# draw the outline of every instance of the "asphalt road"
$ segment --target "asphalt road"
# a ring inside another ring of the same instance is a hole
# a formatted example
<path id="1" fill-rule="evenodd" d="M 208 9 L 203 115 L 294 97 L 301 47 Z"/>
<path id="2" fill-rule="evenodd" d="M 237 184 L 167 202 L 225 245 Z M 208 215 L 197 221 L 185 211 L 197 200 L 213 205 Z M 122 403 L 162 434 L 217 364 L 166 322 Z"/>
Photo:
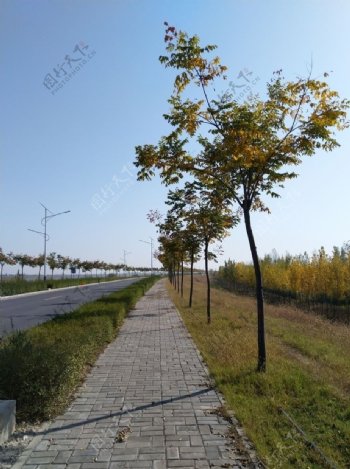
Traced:
<path id="1" fill-rule="evenodd" d="M 141 279 L 139 278 L 124 279 L 115 281 L 103 282 L 96 284 L 63 289 L 59 289 L 5 298 L 0 298 L 0 338 L 8 334 L 17 330 L 24 330 L 49 320 L 58 315 L 70 312 L 77 308 L 84 303 L 90 302 L 124 288 Z"/>

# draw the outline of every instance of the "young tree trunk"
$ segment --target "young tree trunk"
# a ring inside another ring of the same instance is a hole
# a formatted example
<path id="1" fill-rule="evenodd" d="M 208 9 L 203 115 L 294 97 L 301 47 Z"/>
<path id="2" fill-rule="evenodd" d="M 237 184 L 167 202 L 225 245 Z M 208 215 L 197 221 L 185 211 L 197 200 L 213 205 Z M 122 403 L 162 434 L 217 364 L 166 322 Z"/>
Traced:
<path id="1" fill-rule="evenodd" d="M 210 305 L 211 301 L 210 296 L 210 282 L 208 266 L 208 250 L 209 242 L 206 238 L 205 243 L 205 251 L 204 249 L 205 257 L 205 270 L 207 282 L 207 323 L 210 324 L 211 320 L 211 316 Z"/>
<path id="2" fill-rule="evenodd" d="M 22 274 L 21 272 L 22 281 L 24 278 L 24 265 L 21 265 Z"/>
<path id="3" fill-rule="evenodd" d="M 246 229 L 253 261 L 256 283 L 257 316 L 258 322 L 258 360 L 257 371 L 262 372 L 266 371 L 266 350 L 265 341 L 264 318 L 264 307 L 263 290 L 261 270 L 254 238 L 251 226 L 250 211 L 248 208 L 244 208 L 244 217 Z"/>
<path id="4" fill-rule="evenodd" d="M 38 280 L 40 280 L 41 274 L 41 272 L 42 266 L 39 266 L 39 269 Z"/>
<path id="5" fill-rule="evenodd" d="M 180 262 L 178 262 L 177 267 L 177 291 L 179 294 L 180 290 Z"/>
<path id="6" fill-rule="evenodd" d="M 183 297 L 183 293 L 184 279 L 184 262 L 182 259 L 181 266 L 181 297 Z"/>
<path id="7" fill-rule="evenodd" d="M 193 288 L 193 273 L 194 257 L 194 253 L 192 249 L 191 254 L 191 259 L 190 276 L 190 287 L 189 304 L 190 309 L 192 306 Z"/>
<path id="8" fill-rule="evenodd" d="M 170 264 L 169 271 L 169 280 L 172 285 L 173 285 L 174 280 L 173 275 L 173 268 L 172 264 Z"/>
<path id="9" fill-rule="evenodd" d="M 51 280 L 53 280 L 53 275 L 54 269 L 51 269 L 52 274 L 51 275 Z"/>
<path id="10" fill-rule="evenodd" d="M 1 269 L 0 280 L 2 283 L 3 277 L 3 272 L 4 264 L 1 264 Z"/>

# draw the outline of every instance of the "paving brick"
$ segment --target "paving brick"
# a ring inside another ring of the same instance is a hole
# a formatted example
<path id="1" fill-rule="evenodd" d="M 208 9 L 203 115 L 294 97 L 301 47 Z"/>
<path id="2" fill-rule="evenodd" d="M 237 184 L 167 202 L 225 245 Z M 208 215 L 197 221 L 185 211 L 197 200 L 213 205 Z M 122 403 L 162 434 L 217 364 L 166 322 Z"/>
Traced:
<path id="1" fill-rule="evenodd" d="M 167 466 L 166 461 L 160 460 L 156 460 L 154 461 L 153 462 L 153 469 L 167 469 Z"/>
<path id="2" fill-rule="evenodd" d="M 59 451 L 58 450 L 57 455 L 54 460 L 54 464 L 66 464 L 71 456 L 72 455 L 72 451 Z"/>
<path id="3" fill-rule="evenodd" d="M 167 447 L 166 454 L 167 459 L 179 459 L 179 448 L 177 447 Z"/>
<path id="4" fill-rule="evenodd" d="M 64 469 L 66 468 L 66 464 L 57 464 L 51 463 L 53 464 L 40 464 L 39 466 L 35 466 L 39 469 Z M 26 468 L 27 469 L 27 465 Z"/>
<path id="5" fill-rule="evenodd" d="M 82 469 L 108 469 L 109 467 L 109 463 L 107 462 L 93 462 L 89 463 L 83 463 L 82 465 Z"/>
<path id="6" fill-rule="evenodd" d="M 195 461 L 193 460 L 170 460 L 166 462 L 169 468 L 173 467 L 182 468 L 194 468 L 195 466 Z"/>
<path id="7" fill-rule="evenodd" d="M 40 458 L 49 457 L 54 459 L 57 456 L 58 452 L 54 450 L 45 450 L 41 451 L 33 451 L 31 455 L 32 458 Z"/>
<path id="8" fill-rule="evenodd" d="M 149 460 L 156 461 L 165 460 L 166 458 L 165 453 L 147 453 L 145 454 L 140 454 L 139 456 L 139 460 Z"/>
<path id="9" fill-rule="evenodd" d="M 126 454 L 122 455 L 116 454 L 112 454 L 111 459 L 112 462 L 119 461 L 133 461 L 137 459 L 137 455 L 135 454 Z"/>
<path id="10" fill-rule="evenodd" d="M 31 456 L 26 462 L 26 464 L 33 465 L 49 464 L 53 462 L 54 458 L 55 457 L 33 457 Z"/>

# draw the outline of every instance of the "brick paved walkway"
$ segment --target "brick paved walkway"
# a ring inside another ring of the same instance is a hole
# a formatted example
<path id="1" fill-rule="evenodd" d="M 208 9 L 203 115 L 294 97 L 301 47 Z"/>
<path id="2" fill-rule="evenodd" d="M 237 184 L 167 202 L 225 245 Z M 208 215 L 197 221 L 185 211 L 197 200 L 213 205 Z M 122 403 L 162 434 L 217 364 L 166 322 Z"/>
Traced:
<path id="1" fill-rule="evenodd" d="M 135 309 L 128 316 L 115 341 L 107 347 L 96 363 L 73 403 L 64 415 L 57 418 L 24 457 L 23 469 L 77 469 L 150 468 L 154 469 L 179 468 L 259 467 L 249 458 L 255 453 L 242 450 L 247 443 L 237 436 L 241 450 L 235 447 L 233 440 L 227 437 L 228 422 L 215 411 L 222 405 L 216 391 L 211 388 L 206 370 L 188 333 L 162 283 L 158 282 L 137 304 Z"/>

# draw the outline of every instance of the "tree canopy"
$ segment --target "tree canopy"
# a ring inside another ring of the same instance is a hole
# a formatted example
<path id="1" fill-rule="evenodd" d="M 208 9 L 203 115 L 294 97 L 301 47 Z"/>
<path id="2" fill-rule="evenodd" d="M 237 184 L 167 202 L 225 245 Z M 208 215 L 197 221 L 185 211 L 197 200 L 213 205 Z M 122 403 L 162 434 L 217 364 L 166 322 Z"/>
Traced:
<path id="1" fill-rule="evenodd" d="M 349 124 L 346 118 L 349 101 L 340 97 L 337 91 L 331 89 L 326 81 L 327 73 L 320 79 L 313 78 L 310 73 L 305 77 L 298 77 L 293 80 L 286 80 L 281 70 L 274 72 L 266 88 L 265 98 L 251 95 L 242 103 L 238 102 L 229 90 L 217 97 L 213 89 L 223 85 L 222 80 L 226 80 L 227 67 L 221 64 L 219 57 L 211 55 L 217 46 L 211 45 L 202 46 L 198 36 L 191 36 L 165 23 L 166 29 L 165 33 L 166 55 L 160 56 L 159 61 L 166 67 L 176 70 L 173 91 L 168 101 L 171 110 L 163 116 L 171 126 L 170 134 L 160 137 L 158 144 L 148 144 L 136 147 L 136 162 L 139 180 L 149 180 L 158 172 L 165 185 L 176 183 L 187 173 L 208 188 L 220 189 L 223 198 L 227 197 L 238 206 L 243 215 L 255 270 L 257 294 L 258 326 L 258 370 L 265 371 L 266 362 L 262 281 L 259 260 L 250 218 L 251 210 L 269 211 L 263 196 L 280 197 L 279 190 L 285 182 L 296 177 L 295 167 L 301 164 L 303 157 L 314 155 L 319 150 L 330 151 L 339 145 L 336 138 L 336 131 L 344 130 Z M 188 143 L 194 139 L 200 150 L 194 154 L 190 152 Z"/>

